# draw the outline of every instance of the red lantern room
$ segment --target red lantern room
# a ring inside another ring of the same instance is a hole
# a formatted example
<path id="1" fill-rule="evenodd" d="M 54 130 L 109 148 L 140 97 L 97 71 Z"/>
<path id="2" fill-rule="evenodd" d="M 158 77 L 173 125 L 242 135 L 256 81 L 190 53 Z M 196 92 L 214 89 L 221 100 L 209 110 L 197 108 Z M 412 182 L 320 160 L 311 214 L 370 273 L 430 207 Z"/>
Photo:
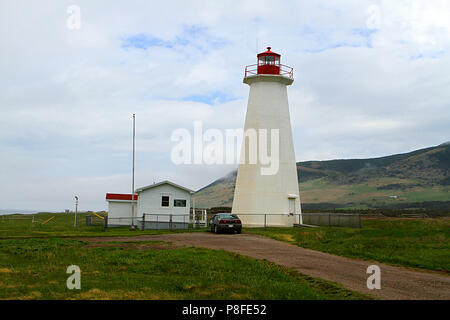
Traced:
<path id="1" fill-rule="evenodd" d="M 257 65 L 257 73 L 260 74 L 280 74 L 280 54 L 271 51 L 271 47 L 267 47 L 267 51 L 258 54 L 257 57 L 258 62 Z"/>
<path id="2" fill-rule="evenodd" d="M 267 51 L 257 54 L 257 64 L 246 66 L 245 73 L 245 77 L 255 75 L 265 74 L 268 75 L 279 75 L 286 76 L 292 79 L 293 77 L 293 68 L 280 64 L 280 59 L 281 55 L 271 51 L 271 47 L 267 47 Z"/>

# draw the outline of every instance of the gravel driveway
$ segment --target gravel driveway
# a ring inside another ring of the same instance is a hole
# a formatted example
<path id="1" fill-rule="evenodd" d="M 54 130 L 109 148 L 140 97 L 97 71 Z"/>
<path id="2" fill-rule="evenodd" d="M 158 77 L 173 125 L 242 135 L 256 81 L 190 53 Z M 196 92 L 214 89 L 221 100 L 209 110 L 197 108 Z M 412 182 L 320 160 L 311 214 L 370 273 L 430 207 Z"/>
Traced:
<path id="1" fill-rule="evenodd" d="M 168 241 L 177 246 L 192 246 L 213 249 L 221 249 L 260 259 L 266 259 L 273 262 L 296 270 L 303 274 L 339 283 L 351 290 L 362 292 L 384 299 L 450 299 L 450 276 L 436 272 L 414 271 L 406 268 L 390 266 L 385 264 L 342 257 L 303 248 L 290 244 L 256 235 L 246 234 L 215 234 L 199 232 L 194 233 L 184 233 L 127 237 L 113 237 L 81 238 L 79 240 L 99 242 L 122 241 L 146 241 L 151 240 Z M 369 290 L 366 285 L 367 278 L 371 275 L 366 273 L 367 267 L 373 264 L 379 265 L 381 272 L 381 289 Z"/>

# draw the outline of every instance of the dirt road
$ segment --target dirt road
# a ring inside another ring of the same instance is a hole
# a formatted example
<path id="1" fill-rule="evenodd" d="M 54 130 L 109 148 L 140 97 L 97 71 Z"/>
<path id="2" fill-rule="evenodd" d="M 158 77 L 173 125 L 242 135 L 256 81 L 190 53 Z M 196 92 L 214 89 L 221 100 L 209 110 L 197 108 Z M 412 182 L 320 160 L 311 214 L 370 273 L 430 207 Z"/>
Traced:
<path id="1" fill-rule="evenodd" d="M 263 237 L 249 234 L 230 235 L 228 234 L 218 235 L 207 233 L 187 233 L 125 237 L 115 237 L 83 238 L 79 240 L 98 242 L 123 241 L 143 241 L 154 240 L 171 242 L 177 246 L 193 246 L 214 249 L 221 249 L 260 259 L 266 259 L 273 262 L 296 270 L 307 275 L 339 283 L 352 290 L 366 293 L 384 299 L 450 299 L 450 277 L 436 272 L 419 272 L 399 267 L 395 267 L 379 263 L 359 260 L 337 256 L 303 248 L 293 245 Z M 367 279 L 370 275 L 366 273 L 367 267 L 373 264 L 379 265 L 381 272 L 381 289 L 369 290 L 366 285 Z"/>

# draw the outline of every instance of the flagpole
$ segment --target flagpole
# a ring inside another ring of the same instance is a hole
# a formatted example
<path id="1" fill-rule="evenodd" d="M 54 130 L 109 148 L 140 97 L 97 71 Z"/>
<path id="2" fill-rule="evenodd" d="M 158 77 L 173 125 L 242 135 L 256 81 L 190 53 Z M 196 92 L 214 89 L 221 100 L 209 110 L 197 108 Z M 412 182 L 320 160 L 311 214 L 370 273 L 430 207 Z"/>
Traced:
<path id="1" fill-rule="evenodd" d="M 133 150 L 132 177 L 132 199 L 131 203 L 132 205 L 132 227 L 136 226 L 135 225 L 135 114 L 133 114 Z"/>

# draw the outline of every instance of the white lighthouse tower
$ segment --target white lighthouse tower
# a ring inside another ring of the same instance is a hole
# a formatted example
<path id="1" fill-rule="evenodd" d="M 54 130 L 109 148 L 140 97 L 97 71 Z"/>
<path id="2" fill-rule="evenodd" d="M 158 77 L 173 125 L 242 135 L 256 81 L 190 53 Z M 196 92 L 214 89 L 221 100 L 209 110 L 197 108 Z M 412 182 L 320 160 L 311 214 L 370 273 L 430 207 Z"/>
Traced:
<path id="1" fill-rule="evenodd" d="M 268 50 L 257 55 L 257 64 L 246 67 L 243 82 L 250 86 L 240 163 L 239 163 L 233 203 L 232 212 L 239 215 L 244 226 L 250 227 L 269 226 L 291 226 L 295 223 L 302 223 L 300 200 L 295 157 L 287 93 L 287 87 L 293 83 L 293 68 L 280 64 L 280 55 L 271 51 L 269 46 Z M 272 157 L 276 155 L 278 162 L 278 168 L 268 173 L 263 171 L 268 166 L 262 162 L 260 157 L 261 143 L 267 141 L 267 149 Z M 258 143 L 252 145 L 251 138 L 255 136 L 249 133 L 257 133 Z M 258 161 L 251 161 L 252 155 L 256 151 L 258 155 Z M 278 143 L 278 154 L 271 148 Z M 260 134 L 266 132 L 266 139 Z"/>

